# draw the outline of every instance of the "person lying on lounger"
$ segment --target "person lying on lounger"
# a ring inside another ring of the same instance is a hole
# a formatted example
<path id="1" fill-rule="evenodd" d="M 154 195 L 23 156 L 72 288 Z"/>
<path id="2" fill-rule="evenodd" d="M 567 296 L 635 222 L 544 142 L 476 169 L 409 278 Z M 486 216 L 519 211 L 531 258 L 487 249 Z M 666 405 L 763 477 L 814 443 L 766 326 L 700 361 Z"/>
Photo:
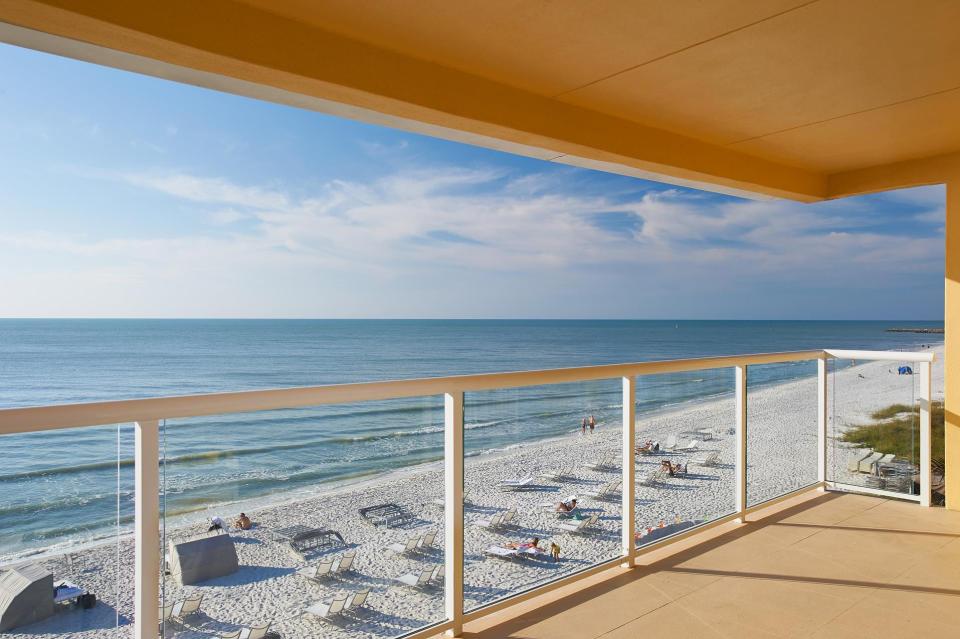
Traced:
<path id="1" fill-rule="evenodd" d="M 674 477 L 680 474 L 686 474 L 686 466 L 680 463 L 673 464 L 670 460 L 662 460 L 661 464 L 663 469 L 668 472 L 669 476 Z"/>
<path id="2" fill-rule="evenodd" d="M 641 446 L 637 446 L 637 453 L 642 454 L 647 454 L 653 452 L 659 451 L 659 444 L 649 439 Z"/>
<path id="3" fill-rule="evenodd" d="M 523 542 L 519 543 L 515 542 L 511 542 L 503 545 L 505 548 L 509 548 L 521 551 L 532 552 L 543 551 L 539 546 L 540 541 L 538 537 L 533 537 L 530 542 Z"/>
<path id="4" fill-rule="evenodd" d="M 556 506 L 555 510 L 559 513 L 567 513 L 571 512 L 576 509 L 577 505 L 577 500 L 576 496 L 570 496 L 568 500 L 559 502 Z"/>

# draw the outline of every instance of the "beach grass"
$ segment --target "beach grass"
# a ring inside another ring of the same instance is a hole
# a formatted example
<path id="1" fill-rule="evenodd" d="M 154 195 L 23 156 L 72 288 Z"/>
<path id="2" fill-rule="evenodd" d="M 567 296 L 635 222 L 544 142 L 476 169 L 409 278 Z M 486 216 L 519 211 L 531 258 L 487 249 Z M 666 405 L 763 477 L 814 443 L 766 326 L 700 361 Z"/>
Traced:
<path id="1" fill-rule="evenodd" d="M 907 459 L 919 459 L 920 448 L 919 435 L 919 404 L 913 407 L 902 404 L 894 404 L 870 414 L 875 423 L 857 425 L 846 431 L 841 438 L 843 441 L 884 453 L 891 453 Z M 935 401 L 931 403 L 932 459 L 944 459 L 944 403 Z"/>

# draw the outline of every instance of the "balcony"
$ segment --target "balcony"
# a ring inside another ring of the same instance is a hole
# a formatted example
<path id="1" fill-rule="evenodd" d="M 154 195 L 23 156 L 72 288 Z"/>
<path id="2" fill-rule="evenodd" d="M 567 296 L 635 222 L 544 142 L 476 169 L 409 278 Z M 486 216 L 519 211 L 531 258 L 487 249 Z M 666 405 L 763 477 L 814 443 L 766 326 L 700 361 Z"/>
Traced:
<path id="1" fill-rule="evenodd" d="M 172 637 L 257 636 L 268 628 L 284 637 L 429 637 L 445 631 L 483 636 L 594 636 L 632 632 L 643 623 L 708 637 L 712 631 L 762 636 L 817 632 L 827 623 L 852 623 L 884 597 L 930 597 L 933 607 L 952 592 L 916 582 L 932 561 L 947 549 L 960 522 L 930 505 L 937 479 L 931 472 L 933 388 L 943 383 L 935 352 L 806 351 L 14 409 L 0 410 L 0 433 L 26 452 L 41 444 L 49 459 L 25 465 L 9 459 L 3 481 L 5 576 L 0 578 L 1 619 L 11 636 L 97 636 Z M 28 508 L 21 495 L 38 482 L 49 495 L 47 508 Z M 73 604 L 71 595 L 90 591 L 101 603 L 89 611 Z M 761 612 L 735 612 L 749 596 L 768 602 Z M 569 429 L 549 437 L 540 422 L 560 419 Z M 359 438 L 350 429 L 357 418 L 379 426 Z M 60 581 L 59 602 L 50 607 L 49 592 Z M 250 514 L 252 527 L 234 521 L 240 510 Z M 875 445 L 861 431 L 885 435 Z"/>

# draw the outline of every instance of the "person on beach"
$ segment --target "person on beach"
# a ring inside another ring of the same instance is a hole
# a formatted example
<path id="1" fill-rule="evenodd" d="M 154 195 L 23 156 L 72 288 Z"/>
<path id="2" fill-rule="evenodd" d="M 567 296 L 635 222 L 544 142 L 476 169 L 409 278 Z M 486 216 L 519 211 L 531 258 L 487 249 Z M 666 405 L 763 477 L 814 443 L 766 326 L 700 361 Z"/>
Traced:
<path id="1" fill-rule="evenodd" d="M 588 424 L 589 424 L 590 433 L 592 434 L 594 431 L 596 425 L 596 421 L 593 415 L 590 415 Z"/>
<path id="2" fill-rule="evenodd" d="M 211 524 L 209 528 L 208 527 L 208 532 L 219 531 L 223 531 L 225 527 L 223 520 L 218 516 L 214 516 L 211 520 Z"/>
<path id="3" fill-rule="evenodd" d="M 586 435 L 587 425 L 588 420 L 585 416 L 582 420 L 581 429 L 582 435 Z"/>
<path id="4" fill-rule="evenodd" d="M 553 542 L 550 545 L 550 551 L 551 557 L 554 562 L 558 562 L 560 555 L 560 547 L 557 543 Z"/>
<path id="5" fill-rule="evenodd" d="M 544 550 L 539 547 L 539 537 L 533 537 L 530 542 L 523 542 L 519 543 L 513 542 L 508 543 L 503 547 L 534 553 Z"/>
<path id="6" fill-rule="evenodd" d="M 245 513 L 241 512 L 239 516 L 235 522 L 235 527 L 244 530 L 248 530 L 252 527 L 252 523 L 248 516 Z"/>
<path id="7" fill-rule="evenodd" d="M 555 511 L 559 513 L 569 513 L 573 511 L 577 508 L 577 499 L 575 495 L 570 495 L 566 501 L 559 502 L 556 506 Z"/>

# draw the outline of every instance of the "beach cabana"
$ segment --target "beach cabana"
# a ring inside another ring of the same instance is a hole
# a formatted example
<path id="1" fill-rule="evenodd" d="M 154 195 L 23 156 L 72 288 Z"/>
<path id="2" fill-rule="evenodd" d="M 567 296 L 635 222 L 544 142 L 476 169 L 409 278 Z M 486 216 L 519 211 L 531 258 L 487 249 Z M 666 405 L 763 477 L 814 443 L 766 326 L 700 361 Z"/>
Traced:
<path id="1" fill-rule="evenodd" d="M 54 611 L 54 590 L 52 574 L 36 564 L 30 564 L 13 568 L 0 575 L 0 632 L 5 632 L 15 628 L 39 621 L 52 615 Z"/>
<path id="2" fill-rule="evenodd" d="M 238 557 L 232 540 L 229 535 L 214 535 L 196 538 L 179 543 L 170 542 L 170 568 L 172 575 L 180 581 L 181 585 L 196 584 L 211 579 L 231 574 L 238 569 Z"/>

